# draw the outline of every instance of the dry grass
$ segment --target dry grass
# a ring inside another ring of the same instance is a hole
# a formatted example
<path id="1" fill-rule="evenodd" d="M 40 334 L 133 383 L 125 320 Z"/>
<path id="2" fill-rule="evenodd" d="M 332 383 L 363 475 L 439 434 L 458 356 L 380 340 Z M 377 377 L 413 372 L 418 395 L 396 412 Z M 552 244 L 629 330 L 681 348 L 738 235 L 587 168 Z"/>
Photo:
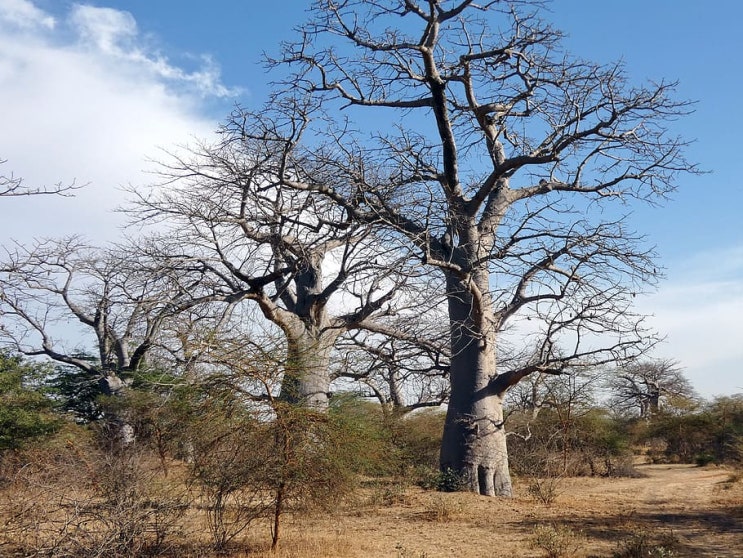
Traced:
<path id="1" fill-rule="evenodd" d="M 673 557 L 720 558 L 741 556 L 743 545 L 743 484 L 733 472 L 721 468 L 654 465 L 640 467 L 648 476 L 628 479 L 563 478 L 560 498 L 549 507 L 536 503 L 528 493 L 529 479 L 516 480 L 517 497 L 510 499 L 492 499 L 464 493 L 437 493 L 391 483 L 361 488 L 354 499 L 330 512 L 289 516 L 277 552 L 270 552 L 270 524 L 262 519 L 234 540 L 222 556 L 280 558 L 441 558 L 445 557 L 482 558 L 505 556 L 535 558 L 551 555 L 599 557 L 628 556 L 635 549 Z M 44 534 L 65 509 L 50 510 L 55 502 L 83 501 L 84 493 L 68 493 L 60 500 L 26 478 L 24 483 L 6 484 L 0 492 L 0 556 L 13 556 L 11 546 L 25 541 L 27 545 L 41 545 Z M 191 558 L 212 556 L 201 510 L 193 505 L 181 519 L 180 529 L 165 540 L 162 555 Z M 63 556 L 49 552 L 46 556 Z"/>

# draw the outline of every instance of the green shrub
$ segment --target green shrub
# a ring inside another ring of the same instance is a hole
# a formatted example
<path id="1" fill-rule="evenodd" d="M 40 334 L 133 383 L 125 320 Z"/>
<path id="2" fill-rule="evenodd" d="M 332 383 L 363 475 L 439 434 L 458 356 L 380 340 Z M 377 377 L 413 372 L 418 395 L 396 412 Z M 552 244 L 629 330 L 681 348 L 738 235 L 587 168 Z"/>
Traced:
<path id="1" fill-rule="evenodd" d="M 26 363 L 19 357 L 0 352 L 0 456 L 4 451 L 19 449 L 28 441 L 48 435 L 57 430 L 61 425 L 61 421 L 52 414 L 52 402 L 41 392 L 40 388 L 34 386 L 46 372 L 45 367 L 41 365 Z"/>
<path id="2" fill-rule="evenodd" d="M 696 465 L 701 467 L 715 462 L 715 458 L 713 455 L 706 453 L 702 453 L 695 456 L 694 461 Z"/>
<path id="3" fill-rule="evenodd" d="M 353 468 L 356 472 L 372 476 L 393 476 L 404 477 L 416 481 L 421 470 L 437 468 L 444 416 L 440 411 L 426 410 L 404 415 L 386 411 L 379 405 L 351 396 L 333 398 L 330 416 L 338 424 L 338 429 L 346 433 L 348 447 L 353 457 Z"/>
<path id="4" fill-rule="evenodd" d="M 661 413 L 653 417 L 641 433 L 638 442 L 647 444 L 654 443 L 657 448 L 652 456 L 657 461 L 705 464 L 712 463 L 743 464 L 743 396 L 736 395 L 728 397 L 720 397 L 700 408 L 683 414 L 675 414 Z"/>
<path id="5" fill-rule="evenodd" d="M 437 490 L 444 492 L 454 492 L 462 490 L 465 486 L 465 480 L 459 472 L 451 468 L 447 468 L 440 472 L 436 486 Z"/>

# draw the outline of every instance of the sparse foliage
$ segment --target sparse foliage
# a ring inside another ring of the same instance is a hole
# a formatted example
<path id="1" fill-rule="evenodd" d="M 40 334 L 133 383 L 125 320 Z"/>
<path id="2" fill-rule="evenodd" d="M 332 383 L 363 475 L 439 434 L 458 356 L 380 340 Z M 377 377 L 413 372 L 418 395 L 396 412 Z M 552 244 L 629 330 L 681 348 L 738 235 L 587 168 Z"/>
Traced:
<path id="1" fill-rule="evenodd" d="M 330 361 L 338 337 L 347 331 L 374 326 L 376 331 L 398 331 L 389 318 L 419 305 L 425 280 L 417 281 L 420 266 L 403 257 L 390 236 L 350 217 L 346 211 L 321 198 L 283 186 L 287 175 L 300 179 L 318 172 L 327 177 L 332 169 L 323 169 L 321 153 L 297 159 L 289 157 L 305 130 L 299 121 L 287 137 L 277 136 L 273 128 L 280 123 L 268 122 L 257 138 L 233 129 L 244 117 L 236 112 L 221 131 L 219 142 L 194 146 L 187 155 L 172 155 L 160 165 L 161 183 L 146 191 L 139 191 L 132 212 L 137 221 L 167 223 L 176 233 L 160 238 L 154 257 L 177 270 L 183 266 L 203 272 L 201 288 L 233 306 L 245 301 L 254 303 L 263 317 L 284 334 L 285 366 L 281 387 L 284 400 L 326 411 L 331 384 Z M 384 254 L 378 254 L 377 245 L 388 246 Z"/>
<path id="2" fill-rule="evenodd" d="M 182 531 L 182 519 L 189 506 L 188 493 L 183 484 L 166 482 L 145 453 L 130 447 L 123 451 L 117 446 L 100 447 L 78 432 L 75 440 L 59 440 L 60 445 L 37 449 L 31 455 L 34 459 L 16 472 L 2 497 L 15 494 L 23 497 L 3 502 L 6 512 L 0 540 L 0 547 L 14 555 L 25 556 L 47 556 L 56 558 L 95 557 L 129 558 L 169 554 L 176 535 Z"/>
<path id="3" fill-rule="evenodd" d="M 642 529 L 632 532 L 628 539 L 620 544 L 618 550 L 613 553 L 612 558 L 673 558 L 680 555 L 677 552 L 679 544 L 678 539 L 671 533 L 653 533 Z"/>
<path id="4" fill-rule="evenodd" d="M 531 543 L 532 547 L 543 551 L 546 558 L 571 558 L 583 555 L 582 550 L 584 537 L 570 528 L 565 526 L 543 525 L 538 525 L 534 530 Z"/>

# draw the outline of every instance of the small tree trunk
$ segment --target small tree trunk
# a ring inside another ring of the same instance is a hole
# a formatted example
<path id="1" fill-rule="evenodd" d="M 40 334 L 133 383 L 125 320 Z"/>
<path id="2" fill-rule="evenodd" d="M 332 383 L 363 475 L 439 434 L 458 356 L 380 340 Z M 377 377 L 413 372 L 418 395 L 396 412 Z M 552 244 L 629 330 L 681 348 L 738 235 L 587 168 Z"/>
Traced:
<path id="1" fill-rule="evenodd" d="M 272 539 L 271 550 L 274 551 L 277 549 L 280 536 L 281 514 L 282 516 L 284 505 L 284 498 L 285 486 L 283 482 L 278 485 L 275 502 L 272 532 Z"/>
<path id="2" fill-rule="evenodd" d="M 460 475 L 467 490 L 489 496 L 512 496 L 512 486 L 508 464 L 508 457 L 503 420 L 503 394 L 493 393 L 490 387 L 491 381 L 496 375 L 495 334 L 492 329 L 481 326 L 484 322 L 472 318 L 472 297 L 463 287 L 455 288 L 450 280 L 449 310 L 452 327 L 451 394 L 443 435 L 440 457 L 441 471 L 452 470 Z"/>

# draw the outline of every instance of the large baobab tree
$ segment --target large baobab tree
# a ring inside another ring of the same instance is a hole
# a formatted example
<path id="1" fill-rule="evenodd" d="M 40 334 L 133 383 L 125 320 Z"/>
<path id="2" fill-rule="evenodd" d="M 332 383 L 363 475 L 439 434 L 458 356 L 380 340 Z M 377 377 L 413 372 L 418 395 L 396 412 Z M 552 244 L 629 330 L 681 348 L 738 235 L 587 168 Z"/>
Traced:
<path id="1" fill-rule="evenodd" d="M 630 359 L 652 343 L 631 308 L 632 296 L 656 278 L 651 251 L 626 227 L 620 208 L 632 200 L 655 201 L 671 190 L 679 173 L 694 170 L 683 157 L 684 141 L 667 133 L 667 123 L 690 110 L 688 104 L 673 99 L 673 83 L 632 84 L 620 64 L 601 66 L 572 56 L 562 50 L 560 33 L 538 19 L 539 2 L 450 0 L 323 0 L 317 2 L 297 41 L 287 45 L 272 62 L 287 84 L 261 115 L 234 115 L 228 128 L 236 139 L 263 141 L 270 121 L 272 134 L 287 138 L 284 160 L 313 163 L 286 166 L 274 178 L 282 192 L 293 191 L 335 203 L 345 220 L 379 225 L 445 278 L 451 341 L 451 393 L 441 452 L 441 467 L 460 473 L 469 489 L 486 495 L 511 495 L 502 405 L 507 390 L 532 373 L 562 373 L 567 367 Z M 534 355 L 523 366 L 501 368 L 498 359 L 503 333 L 510 324 L 521 327 Z M 302 122 L 302 137 L 292 132 Z"/>
<path id="2" fill-rule="evenodd" d="M 257 304 L 264 318 L 279 327 L 285 338 L 287 351 L 281 391 L 285 400 L 320 410 L 327 409 L 331 380 L 330 359 L 336 341 L 343 332 L 372 325 L 392 313 L 390 306 L 394 301 L 398 313 L 412 299 L 407 293 L 426 283 L 416 279 L 421 267 L 400 256 L 383 231 L 352 221 L 346 211 L 328 200 L 284 187 L 282 178 L 288 174 L 301 180 L 322 175 L 328 180 L 334 168 L 324 168 L 322 153 L 297 156 L 294 148 L 305 131 L 308 119 L 292 120 L 284 136 L 276 131 L 277 123 L 266 119 L 251 130 L 259 137 L 250 137 L 234 131 L 244 116 L 236 112 L 216 143 L 191 146 L 187 153 L 173 154 L 160 165 L 161 183 L 146 191 L 140 190 L 132 211 L 136 218 L 169 226 L 169 232 L 162 237 L 157 258 L 164 262 L 175 258 L 174 270 L 185 261 L 203 270 L 212 295 L 234 305 L 246 300 Z M 381 255 L 378 246 L 390 247 Z"/>

